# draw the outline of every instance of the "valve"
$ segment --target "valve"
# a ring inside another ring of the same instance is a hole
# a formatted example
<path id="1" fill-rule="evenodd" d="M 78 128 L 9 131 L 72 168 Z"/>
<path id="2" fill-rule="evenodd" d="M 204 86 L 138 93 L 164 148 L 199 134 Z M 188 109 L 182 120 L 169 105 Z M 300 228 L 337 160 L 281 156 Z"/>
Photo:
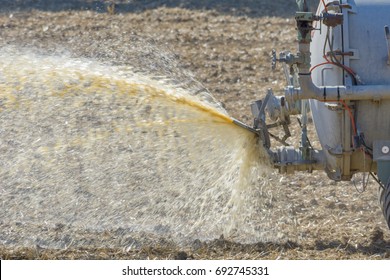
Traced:
<path id="1" fill-rule="evenodd" d="M 299 64 L 303 62 L 302 56 L 298 53 L 297 55 L 292 54 L 290 51 L 284 51 L 279 53 L 279 58 L 277 58 L 276 51 L 274 48 L 272 51 L 271 62 L 272 70 L 274 70 L 276 69 L 276 65 L 279 61 L 279 63 L 284 63 L 290 66 L 294 65 L 295 64 Z"/>

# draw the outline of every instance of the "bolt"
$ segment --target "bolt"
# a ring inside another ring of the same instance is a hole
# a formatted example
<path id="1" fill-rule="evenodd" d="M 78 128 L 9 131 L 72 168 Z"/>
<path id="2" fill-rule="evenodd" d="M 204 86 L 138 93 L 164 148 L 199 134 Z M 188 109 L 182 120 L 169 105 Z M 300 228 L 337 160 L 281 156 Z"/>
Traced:
<path id="1" fill-rule="evenodd" d="M 390 148 L 387 146 L 383 146 L 382 149 L 382 153 L 384 154 L 388 154 L 390 152 Z"/>

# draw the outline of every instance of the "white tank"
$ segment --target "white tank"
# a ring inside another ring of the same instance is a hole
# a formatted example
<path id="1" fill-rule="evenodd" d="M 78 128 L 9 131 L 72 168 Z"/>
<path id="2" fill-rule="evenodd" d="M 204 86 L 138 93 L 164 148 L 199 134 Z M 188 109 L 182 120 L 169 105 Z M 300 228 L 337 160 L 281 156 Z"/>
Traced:
<path id="1" fill-rule="evenodd" d="M 298 34 L 298 53 L 294 54 L 287 51 L 281 52 L 278 58 L 274 50 L 272 57 L 272 67 L 278 62 L 283 63 L 288 84 L 282 97 L 273 96 L 272 90 L 268 90 L 266 97 L 252 105 L 255 126 L 250 130 L 258 134 L 261 141 L 269 153 L 275 168 L 284 173 L 299 171 L 325 170 L 330 178 L 337 181 L 350 180 L 356 172 L 369 172 L 380 185 L 379 200 L 386 221 L 390 229 L 390 29 L 390 0 L 344 0 L 340 1 L 326 0 L 319 0 L 319 6 L 316 13 L 310 12 L 306 0 L 297 0 L 298 10 L 295 16 Z M 290 135 L 288 130 L 289 115 L 301 114 L 301 139 L 298 150 L 292 146 L 288 146 L 284 140 Z M 312 147 L 307 136 L 307 104 L 309 100 L 316 131 L 323 149 L 317 150 Z M 267 132 L 268 128 L 282 125 L 286 136 L 279 138 Z M 270 136 L 284 145 L 275 150 L 270 147 Z M 274 123 L 266 124 L 266 114 Z"/>
<path id="2" fill-rule="evenodd" d="M 312 31 L 312 42 L 310 47 L 312 72 L 312 81 L 317 87 L 340 86 L 351 87 L 355 85 L 367 86 L 372 85 L 390 85 L 389 51 L 388 47 L 389 41 L 385 34 L 385 26 L 390 25 L 390 0 L 346 0 L 340 1 L 341 5 L 328 5 L 328 13 L 338 12 L 343 14 L 343 24 L 335 27 L 329 27 L 318 22 L 315 26 L 316 30 Z M 372 97 L 364 100 L 354 100 L 353 96 L 347 99 L 351 101 L 339 102 L 310 100 L 311 111 L 317 132 L 325 157 L 326 170 L 331 178 L 337 180 L 349 180 L 355 172 L 376 171 L 376 162 L 367 154 L 375 150 L 375 143 L 382 141 L 390 141 L 390 100 L 381 99 L 373 92 Z M 317 15 L 324 11 L 324 7 L 320 1 Z M 343 68 L 334 64 L 337 60 L 347 67 Z M 355 76 L 348 73 L 351 69 L 356 75 Z M 335 1 L 324 1 L 328 4 Z M 336 56 L 332 58 L 331 52 Z"/>

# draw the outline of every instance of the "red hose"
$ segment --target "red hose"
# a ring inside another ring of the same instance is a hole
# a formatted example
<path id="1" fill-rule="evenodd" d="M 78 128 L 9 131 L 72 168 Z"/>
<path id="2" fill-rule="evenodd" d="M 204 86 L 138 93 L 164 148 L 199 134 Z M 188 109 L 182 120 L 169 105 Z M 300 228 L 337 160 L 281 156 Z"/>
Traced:
<path id="1" fill-rule="evenodd" d="M 324 0 L 321 0 L 322 4 L 323 3 L 325 11 L 328 12 L 327 7 Z"/>

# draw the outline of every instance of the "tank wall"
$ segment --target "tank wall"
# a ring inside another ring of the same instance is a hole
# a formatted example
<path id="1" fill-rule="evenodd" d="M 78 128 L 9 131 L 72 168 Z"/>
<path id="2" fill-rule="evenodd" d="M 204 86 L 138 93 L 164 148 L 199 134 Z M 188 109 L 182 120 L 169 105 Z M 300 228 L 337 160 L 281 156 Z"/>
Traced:
<path id="1" fill-rule="evenodd" d="M 369 1 L 365 0 L 342 0 L 343 4 L 347 2 L 353 6 L 352 12 L 344 11 L 344 25 L 334 28 L 333 34 L 334 42 L 334 50 L 354 51 L 354 57 L 344 57 L 344 63 L 355 71 L 365 85 L 371 85 L 390 84 L 390 67 L 387 63 L 387 45 L 385 37 L 384 26 L 390 24 L 390 1 L 380 0 Z M 356 126 L 359 133 L 364 133 L 366 144 L 372 148 L 374 140 L 390 140 L 390 100 L 376 100 L 374 95 L 372 101 L 358 101 L 354 102 Z M 318 136 L 324 151 L 328 168 L 337 169 L 341 163 L 333 155 L 327 152 L 328 148 L 334 148 L 342 146 L 345 114 L 329 110 L 325 103 L 311 100 L 311 109 Z M 315 69 L 312 73 L 313 82 L 318 86 L 350 85 L 352 80 L 349 75 L 345 73 L 337 66 L 326 64 Z M 325 62 L 323 55 L 323 50 L 326 34 L 326 26 L 322 25 L 321 30 L 312 32 L 311 57 L 312 67 Z M 357 163 L 353 163 L 356 169 L 351 172 L 364 171 L 362 166 Z M 360 157 L 353 154 L 352 160 Z M 356 154 L 362 152 L 357 150 Z M 329 51 L 329 47 L 325 51 Z"/>
<path id="2" fill-rule="evenodd" d="M 355 0 L 357 7 L 357 13 L 350 15 L 349 39 L 351 48 L 359 50 L 359 59 L 351 60 L 351 66 L 358 74 L 361 78 L 362 82 L 367 85 L 386 84 L 390 84 L 390 67 L 387 63 L 388 57 L 387 43 L 385 38 L 384 25 L 390 26 L 390 1 L 378 0 Z M 386 140 L 390 139 L 390 101 L 382 101 L 378 102 L 366 101 L 359 101 L 356 106 L 357 110 L 356 114 L 358 129 L 364 133 L 367 143 L 371 148 L 374 140 Z"/>
<path id="3" fill-rule="evenodd" d="M 361 78 L 363 83 L 367 85 L 386 84 L 390 84 L 390 67 L 387 63 L 387 43 L 385 38 L 384 25 L 390 26 L 390 1 L 378 0 L 355 0 L 350 2 L 356 4 L 356 9 L 357 13 L 350 13 L 349 18 L 349 42 L 350 48 L 358 50 L 359 54 L 359 59 L 350 60 L 350 67 L 355 70 Z"/>
<path id="4" fill-rule="evenodd" d="M 340 146 L 342 142 L 342 135 L 341 131 L 342 127 L 342 114 L 328 109 L 326 103 L 315 100 L 310 100 L 310 105 L 313 119 L 319 140 L 323 149 L 326 159 L 327 169 L 332 170 L 337 170 L 337 159 L 328 152 L 328 148 L 335 148 Z M 344 84 L 343 74 L 342 70 L 333 65 L 327 64 L 315 68 L 312 72 L 312 77 L 313 83 L 317 86 L 335 86 Z M 327 61 L 323 57 L 323 48 L 325 41 L 327 29 L 325 25 L 320 25 L 318 22 L 314 28 L 322 30 L 316 30 L 312 32 L 311 55 L 311 66 L 313 67 Z M 334 45 L 337 49 L 342 47 L 342 36 L 341 27 L 337 27 L 330 32 L 334 37 Z M 325 48 L 325 52 L 329 51 L 329 48 Z M 322 9 L 320 4 L 318 12 Z"/>

